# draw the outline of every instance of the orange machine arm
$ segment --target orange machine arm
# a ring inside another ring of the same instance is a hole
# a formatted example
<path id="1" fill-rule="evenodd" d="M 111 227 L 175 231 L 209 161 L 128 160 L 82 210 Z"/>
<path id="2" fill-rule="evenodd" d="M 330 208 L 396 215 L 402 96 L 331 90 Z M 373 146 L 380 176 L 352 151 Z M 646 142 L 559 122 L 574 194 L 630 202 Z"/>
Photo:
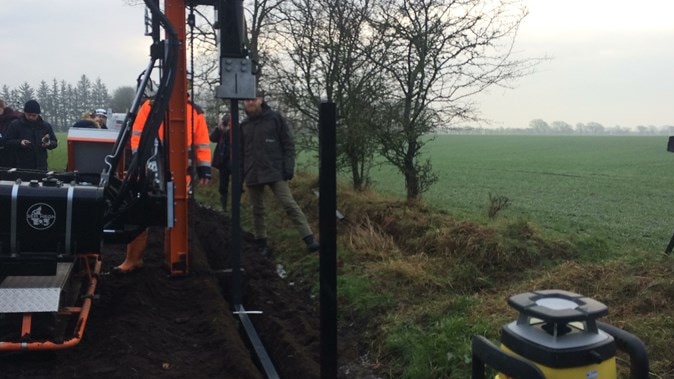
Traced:
<path id="1" fill-rule="evenodd" d="M 169 159 L 169 166 L 173 176 L 172 184 L 174 189 L 174 207 L 173 220 L 168 220 L 169 225 L 165 231 L 165 252 L 170 276 L 188 275 L 188 191 L 185 176 L 187 172 L 188 153 L 186 148 L 187 138 L 187 113 L 186 109 L 187 99 L 186 39 L 185 9 L 186 5 L 185 0 L 165 0 L 165 14 L 176 30 L 180 44 L 178 52 L 177 74 L 169 105 L 168 117 Z"/>

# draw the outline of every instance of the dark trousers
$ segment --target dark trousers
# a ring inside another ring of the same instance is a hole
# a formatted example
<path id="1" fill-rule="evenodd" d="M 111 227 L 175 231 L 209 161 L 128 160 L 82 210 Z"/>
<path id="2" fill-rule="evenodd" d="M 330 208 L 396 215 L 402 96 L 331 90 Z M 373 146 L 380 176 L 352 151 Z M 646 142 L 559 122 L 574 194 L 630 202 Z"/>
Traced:
<path id="1" fill-rule="evenodd" d="M 223 212 L 226 212 L 227 208 L 228 193 L 230 177 L 230 172 L 229 168 L 219 168 L 219 185 L 218 189 L 220 196 L 221 204 Z"/>

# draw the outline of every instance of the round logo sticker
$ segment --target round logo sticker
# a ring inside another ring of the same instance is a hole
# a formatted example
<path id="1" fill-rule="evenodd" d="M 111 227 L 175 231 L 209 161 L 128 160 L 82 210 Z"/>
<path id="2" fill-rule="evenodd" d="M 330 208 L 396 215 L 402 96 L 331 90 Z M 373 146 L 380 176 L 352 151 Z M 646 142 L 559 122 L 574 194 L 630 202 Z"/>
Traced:
<path id="1" fill-rule="evenodd" d="M 37 203 L 28 208 L 26 215 L 26 219 L 29 225 L 33 228 L 37 230 L 45 230 L 49 228 L 54 225 L 56 217 L 56 213 L 54 209 L 49 205 L 45 203 Z"/>

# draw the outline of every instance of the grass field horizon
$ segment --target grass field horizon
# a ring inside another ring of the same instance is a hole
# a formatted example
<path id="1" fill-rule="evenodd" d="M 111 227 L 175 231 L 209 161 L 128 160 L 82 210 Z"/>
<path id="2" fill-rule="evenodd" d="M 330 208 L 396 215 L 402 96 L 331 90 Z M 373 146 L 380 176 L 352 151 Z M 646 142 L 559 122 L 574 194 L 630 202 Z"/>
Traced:
<path id="1" fill-rule="evenodd" d="M 512 205 L 499 213 L 498 218 L 529 220 L 538 225 L 547 233 L 569 239 L 590 250 L 596 247 L 627 252 L 634 251 L 663 253 L 674 228 L 674 201 L 671 188 L 674 181 L 674 155 L 666 151 L 667 137 L 657 136 L 487 136 L 464 135 L 456 136 L 440 135 L 425 147 L 439 179 L 423 197 L 426 204 L 460 217 L 488 223 L 489 194 L 507 197 Z M 402 176 L 389 166 L 372 169 L 373 188 L 378 191 L 402 197 L 406 196 Z"/>

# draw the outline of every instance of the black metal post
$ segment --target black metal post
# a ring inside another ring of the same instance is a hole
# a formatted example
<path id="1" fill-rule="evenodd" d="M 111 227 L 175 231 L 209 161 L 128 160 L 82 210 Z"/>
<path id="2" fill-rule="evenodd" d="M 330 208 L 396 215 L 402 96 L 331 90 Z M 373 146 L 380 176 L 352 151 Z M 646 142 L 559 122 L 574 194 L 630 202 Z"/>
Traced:
<path id="1" fill-rule="evenodd" d="M 319 115 L 319 179 L 320 183 L 319 212 L 321 246 L 320 255 L 320 294 L 321 379 L 337 379 L 337 299 L 336 246 L 336 110 L 336 104 L 332 102 L 324 102 L 320 104 Z"/>
<path id="2" fill-rule="evenodd" d="M 238 99 L 231 99 L 230 109 L 231 125 L 231 160 L 231 203 L 230 248 L 232 274 L 231 291 L 231 301 L 234 306 L 241 304 L 242 298 L 241 257 L 241 241 L 242 235 L 240 221 L 240 213 L 242 181 L 241 158 L 241 134 L 239 122 L 238 107 Z"/>

